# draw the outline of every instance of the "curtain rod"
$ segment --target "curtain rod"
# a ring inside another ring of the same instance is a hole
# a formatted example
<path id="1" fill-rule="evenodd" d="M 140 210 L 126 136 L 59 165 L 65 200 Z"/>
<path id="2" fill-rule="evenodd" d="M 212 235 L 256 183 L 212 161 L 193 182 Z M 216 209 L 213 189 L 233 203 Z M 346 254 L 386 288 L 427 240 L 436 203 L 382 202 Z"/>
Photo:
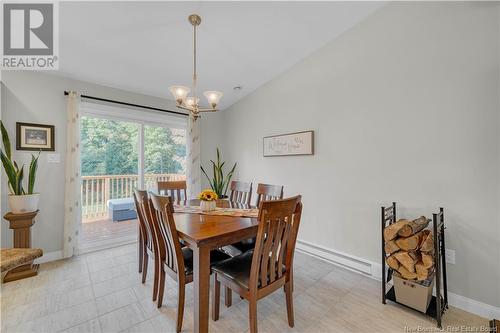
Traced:
<path id="1" fill-rule="evenodd" d="M 100 101 L 129 106 L 147 109 L 157 111 L 169 113 L 179 115 L 185 116 L 189 116 L 189 114 L 181 112 L 173 111 L 170 110 L 153 107 L 136 104 L 124 102 L 108 99 L 91 96 L 81 94 L 81 98 L 90 99 Z M 64 91 L 65 96 L 69 95 L 69 91 Z"/>

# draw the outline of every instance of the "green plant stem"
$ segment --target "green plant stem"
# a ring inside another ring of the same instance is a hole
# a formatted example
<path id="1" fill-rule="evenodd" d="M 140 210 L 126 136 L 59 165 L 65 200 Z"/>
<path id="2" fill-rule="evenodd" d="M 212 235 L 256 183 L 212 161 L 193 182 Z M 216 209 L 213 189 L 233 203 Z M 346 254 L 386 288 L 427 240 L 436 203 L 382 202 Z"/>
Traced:
<path id="1" fill-rule="evenodd" d="M 29 168 L 28 177 L 28 194 L 23 187 L 24 171 L 24 164 L 19 168 L 16 162 L 12 158 L 11 151 L 12 153 L 11 143 L 7 132 L 2 121 L 0 121 L 0 126 L 2 139 L 3 149 L 0 149 L 0 156 L 2 164 L 8 179 L 9 192 L 13 195 L 18 195 L 33 194 L 40 151 L 36 158 L 33 154 L 32 156 Z"/>
<path id="2" fill-rule="evenodd" d="M 224 176 L 224 167 L 226 162 L 221 160 L 220 152 L 217 147 L 216 154 L 216 161 L 210 160 L 212 167 L 212 177 L 210 177 L 201 165 L 201 169 L 208 181 L 212 190 L 220 197 L 225 196 L 227 192 L 228 187 L 234 172 L 237 164 L 235 163 L 232 169 Z"/>

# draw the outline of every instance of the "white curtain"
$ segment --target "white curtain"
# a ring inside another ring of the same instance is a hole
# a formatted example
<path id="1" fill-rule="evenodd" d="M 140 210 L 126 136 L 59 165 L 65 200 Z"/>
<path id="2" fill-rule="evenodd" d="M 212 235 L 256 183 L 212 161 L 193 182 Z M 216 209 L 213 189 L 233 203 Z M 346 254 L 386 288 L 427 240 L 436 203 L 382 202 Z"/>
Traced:
<path id="1" fill-rule="evenodd" d="M 200 147 L 200 124 L 201 118 L 190 115 L 188 120 L 187 141 L 187 194 L 189 199 L 195 198 L 201 190 Z"/>
<path id="2" fill-rule="evenodd" d="M 81 224 L 81 200 L 80 177 L 80 123 L 79 106 L 80 96 L 75 92 L 70 92 L 67 98 L 67 117 L 66 140 L 65 177 L 65 202 L 64 225 L 64 233 L 63 256 L 66 258 L 75 255 L 77 250 L 79 232 Z"/>

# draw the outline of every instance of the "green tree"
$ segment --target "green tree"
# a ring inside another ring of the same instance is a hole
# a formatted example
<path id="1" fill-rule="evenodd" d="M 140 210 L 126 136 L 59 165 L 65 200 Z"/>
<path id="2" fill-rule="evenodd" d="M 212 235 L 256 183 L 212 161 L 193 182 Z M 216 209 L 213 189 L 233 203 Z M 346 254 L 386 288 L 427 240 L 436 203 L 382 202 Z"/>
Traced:
<path id="1" fill-rule="evenodd" d="M 181 140 L 184 136 L 172 133 L 174 130 L 169 128 L 146 126 L 145 129 L 145 145 L 144 149 L 145 167 L 145 173 L 152 173 L 156 174 L 161 173 L 178 173 L 183 171 L 183 167 L 180 160 L 185 158 L 185 140 Z"/>
<path id="2" fill-rule="evenodd" d="M 95 118 L 83 117 L 81 124 L 81 140 L 82 150 L 81 154 L 82 168 L 82 175 L 105 175 L 138 174 L 138 140 L 139 128 L 138 124 Z M 146 173 L 183 173 L 185 169 L 186 141 L 184 130 L 174 129 L 152 126 L 145 126 L 144 151 Z"/>
<path id="3" fill-rule="evenodd" d="M 137 151 L 138 133 L 138 126 L 133 124 L 120 122 L 112 122 L 111 131 L 109 134 L 108 141 L 104 148 L 105 154 L 104 158 L 105 164 L 105 175 L 128 174 L 137 174 L 138 170 L 138 155 Z"/>

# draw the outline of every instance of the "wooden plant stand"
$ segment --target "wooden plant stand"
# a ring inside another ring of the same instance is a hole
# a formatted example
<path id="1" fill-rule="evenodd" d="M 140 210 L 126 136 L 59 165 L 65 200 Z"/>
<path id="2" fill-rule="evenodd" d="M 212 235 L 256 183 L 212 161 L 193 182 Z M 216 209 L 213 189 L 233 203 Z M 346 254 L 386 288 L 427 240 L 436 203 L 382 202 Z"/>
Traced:
<path id="1" fill-rule="evenodd" d="M 39 211 L 17 214 L 10 212 L 4 215 L 5 220 L 9 221 L 9 228 L 13 230 L 13 248 L 31 248 L 31 227 L 35 222 L 35 218 Z M 38 273 L 39 264 L 33 264 L 33 261 L 32 261 L 28 263 L 11 270 L 4 276 L 3 282 L 8 282 L 23 279 L 29 277 L 36 276 Z"/>

